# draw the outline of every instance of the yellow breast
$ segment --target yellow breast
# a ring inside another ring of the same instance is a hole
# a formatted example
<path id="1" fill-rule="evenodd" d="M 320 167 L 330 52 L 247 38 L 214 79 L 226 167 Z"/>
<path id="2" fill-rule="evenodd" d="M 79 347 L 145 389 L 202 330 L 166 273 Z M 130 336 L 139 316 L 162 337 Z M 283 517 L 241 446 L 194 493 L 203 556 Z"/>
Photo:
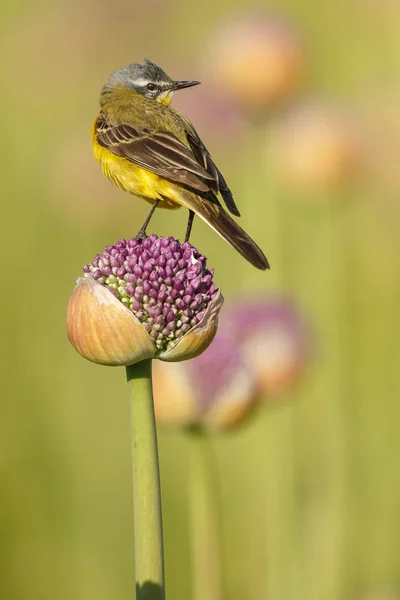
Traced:
<path id="1" fill-rule="evenodd" d="M 95 159 L 100 165 L 105 176 L 121 189 L 144 199 L 152 204 L 158 199 L 160 202 L 159 207 L 170 209 L 174 209 L 179 208 L 180 204 L 179 199 L 179 191 L 174 184 L 143 168 L 138 166 L 126 159 L 116 155 L 98 144 L 95 133 L 93 135 L 93 148 Z"/>

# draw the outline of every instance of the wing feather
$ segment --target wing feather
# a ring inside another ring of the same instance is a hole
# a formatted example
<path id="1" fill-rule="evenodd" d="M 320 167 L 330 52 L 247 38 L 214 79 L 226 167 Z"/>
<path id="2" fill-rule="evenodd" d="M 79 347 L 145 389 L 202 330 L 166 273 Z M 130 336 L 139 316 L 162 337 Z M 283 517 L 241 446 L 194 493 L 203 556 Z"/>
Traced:
<path id="1" fill-rule="evenodd" d="M 208 151 L 195 130 L 192 130 L 188 137 L 189 143 L 199 163 L 203 165 L 206 171 L 212 175 L 214 180 L 217 182 L 217 187 L 229 211 L 236 216 L 240 216 L 240 213 L 236 205 L 231 192 L 226 182 L 221 173 L 213 161 Z"/>
<path id="2" fill-rule="evenodd" d="M 207 172 L 188 148 L 172 133 L 160 131 L 154 132 L 148 130 L 138 131 L 126 124 L 111 126 L 99 119 L 96 127 L 98 143 L 115 154 L 129 160 L 133 163 L 170 180 L 185 186 L 193 191 L 206 193 L 212 191 L 218 192 L 218 186 L 213 174 Z"/>
<path id="3" fill-rule="evenodd" d="M 139 132 L 133 127 L 125 123 L 112 125 L 104 117 L 100 116 L 96 124 L 97 139 L 99 144 L 117 155 L 125 158 L 133 163 L 185 187 L 190 190 L 201 194 L 213 203 L 218 203 L 217 194 L 220 193 L 228 209 L 235 215 L 240 216 L 232 195 L 223 177 L 197 133 L 188 122 L 189 131 L 187 136 L 189 147 L 184 144 L 172 133 L 164 131 L 153 131 L 146 129 Z"/>

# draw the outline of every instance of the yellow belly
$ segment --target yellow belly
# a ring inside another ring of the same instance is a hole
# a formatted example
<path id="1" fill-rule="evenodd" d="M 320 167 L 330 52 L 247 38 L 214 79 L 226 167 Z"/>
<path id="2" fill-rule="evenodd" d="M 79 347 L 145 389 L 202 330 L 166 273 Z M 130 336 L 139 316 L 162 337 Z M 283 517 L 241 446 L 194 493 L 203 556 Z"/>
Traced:
<path id="1" fill-rule="evenodd" d="M 105 176 L 120 188 L 146 200 L 152 204 L 157 200 L 161 201 L 158 206 L 162 208 L 173 209 L 179 208 L 181 204 L 179 200 L 179 191 L 174 184 L 147 170 L 134 164 L 127 159 L 117 156 L 108 150 L 100 146 L 94 138 L 93 143 L 94 156 L 100 165 Z"/>

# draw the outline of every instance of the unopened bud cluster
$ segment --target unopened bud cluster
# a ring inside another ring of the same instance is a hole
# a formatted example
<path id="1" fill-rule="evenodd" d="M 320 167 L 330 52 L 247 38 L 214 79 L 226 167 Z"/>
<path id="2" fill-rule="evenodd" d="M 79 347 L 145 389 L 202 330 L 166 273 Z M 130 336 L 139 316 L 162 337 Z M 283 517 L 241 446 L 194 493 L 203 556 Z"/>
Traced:
<path id="1" fill-rule="evenodd" d="M 206 269 L 206 258 L 188 243 L 181 244 L 172 237 L 159 237 L 154 234 L 142 240 L 132 238 L 127 241 L 121 238 L 115 245 L 109 246 L 89 264 L 84 266 L 85 275 L 90 275 L 114 294 L 125 306 L 131 310 L 147 331 L 156 347 L 157 351 L 164 351 L 173 348 L 181 337 L 201 321 L 211 301 L 215 299 L 217 291 L 212 280 L 214 271 Z"/>

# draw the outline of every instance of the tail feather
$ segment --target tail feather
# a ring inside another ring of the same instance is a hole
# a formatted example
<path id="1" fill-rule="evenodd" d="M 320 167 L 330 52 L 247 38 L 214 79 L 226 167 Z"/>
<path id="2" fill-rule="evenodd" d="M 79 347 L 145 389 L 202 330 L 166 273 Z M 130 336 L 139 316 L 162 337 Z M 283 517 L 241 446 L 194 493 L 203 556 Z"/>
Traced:
<path id="1" fill-rule="evenodd" d="M 183 192 L 180 196 L 181 203 L 187 208 L 191 210 L 210 226 L 224 239 L 230 244 L 246 259 L 254 266 L 262 270 L 271 268 L 267 259 L 262 251 L 258 246 L 250 237 L 229 215 L 222 207 L 217 204 L 206 201 L 190 193 Z"/>

